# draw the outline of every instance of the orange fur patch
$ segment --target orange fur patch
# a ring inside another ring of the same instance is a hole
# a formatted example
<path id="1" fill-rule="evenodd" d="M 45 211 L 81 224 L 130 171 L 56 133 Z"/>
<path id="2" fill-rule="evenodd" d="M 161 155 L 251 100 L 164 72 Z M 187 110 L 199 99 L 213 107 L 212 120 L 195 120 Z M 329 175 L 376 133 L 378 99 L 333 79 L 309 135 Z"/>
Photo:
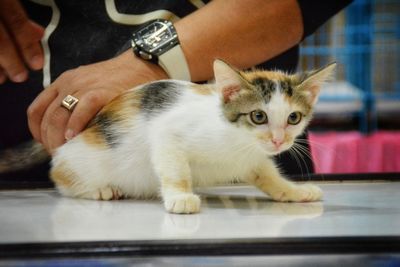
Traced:
<path id="1" fill-rule="evenodd" d="M 54 181 L 57 186 L 59 186 L 67 188 L 71 188 L 73 185 L 73 179 L 75 175 L 73 172 L 66 167 L 66 163 L 62 162 L 62 163 L 52 167 L 50 171 L 50 178 Z"/>
<path id="2" fill-rule="evenodd" d="M 81 135 L 81 137 L 86 144 L 96 147 L 100 149 L 105 149 L 108 147 L 107 146 L 103 137 L 99 132 L 98 129 L 96 125 L 93 126 L 85 130 Z"/>
<path id="3" fill-rule="evenodd" d="M 249 182 L 258 187 L 262 187 L 265 186 L 266 179 L 263 176 L 257 175 L 255 177 L 249 180 Z"/>
<path id="4" fill-rule="evenodd" d="M 260 132 L 256 134 L 257 138 L 264 141 L 270 141 L 272 138 L 272 134 L 270 132 L 266 133 L 262 132 Z M 291 140 L 290 135 L 289 136 L 286 132 L 284 138 L 283 142 L 285 143 L 290 141 Z"/>
<path id="5" fill-rule="evenodd" d="M 130 90 L 123 93 L 114 99 L 103 108 L 100 112 L 103 113 L 112 114 L 112 117 L 116 118 L 122 123 L 128 122 L 130 118 L 140 112 L 140 108 L 142 95 L 142 92 L 139 88 L 134 90 Z"/>
<path id="6" fill-rule="evenodd" d="M 181 192 L 185 192 L 187 193 L 192 192 L 191 184 L 190 181 L 189 181 L 185 179 L 177 179 L 179 180 L 167 178 L 163 178 L 162 181 L 162 185 L 167 188 L 175 190 Z"/>
<path id="7" fill-rule="evenodd" d="M 261 78 L 269 80 L 287 80 L 289 76 L 283 72 L 279 71 L 264 71 L 258 70 L 260 71 L 255 70 L 257 71 L 241 72 L 241 74 L 246 80 L 251 81 L 258 78 Z"/>
<path id="8" fill-rule="evenodd" d="M 211 86 L 205 85 L 195 84 L 191 87 L 194 92 L 201 95 L 211 95 L 214 91 L 214 90 Z"/>
<path id="9" fill-rule="evenodd" d="M 269 133 L 261 132 L 257 132 L 256 135 L 257 138 L 264 141 L 270 141 L 272 138 L 272 134 L 268 132 Z"/>
<path id="10" fill-rule="evenodd" d="M 122 129 L 126 129 L 131 126 L 130 122 L 132 122 L 131 118 L 140 112 L 140 106 L 142 94 L 139 88 L 134 90 L 130 90 L 123 93 L 115 98 L 102 109 L 98 114 L 103 114 L 105 113 L 113 119 L 118 125 Z M 106 141 L 103 136 L 99 131 L 99 127 L 95 123 L 96 119 L 93 119 L 86 130 L 81 134 L 81 136 L 84 142 L 92 146 L 102 149 L 106 149 L 107 145 Z"/>

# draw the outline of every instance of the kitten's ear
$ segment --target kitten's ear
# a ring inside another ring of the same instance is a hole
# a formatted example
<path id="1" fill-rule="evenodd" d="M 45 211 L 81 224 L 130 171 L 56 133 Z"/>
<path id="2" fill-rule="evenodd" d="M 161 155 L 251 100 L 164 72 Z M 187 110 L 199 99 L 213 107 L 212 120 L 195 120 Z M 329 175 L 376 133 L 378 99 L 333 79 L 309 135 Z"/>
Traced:
<path id="1" fill-rule="evenodd" d="M 307 96 L 308 99 L 311 104 L 315 104 L 317 101 L 320 92 L 320 88 L 323 83 L 328 81 L 332 79 L 333 77 L 336 66 L 336 62 L 333 62 L 324 67 L 321 68 L 310 72 L 305 74 L 305 75 L 302 79 L 299 86 L 302 91 L 306 92 Z"/>
<path id="2" fill-rule="evenodd" d="M 221 60 L 218 59 L 214 61 L 214 73 L 216 85 L 218 89 L 221 93 L 225 104 L 234 99 L 239 93 L 243 85 L 243 79 L 237 70 L 236 70 Z"/>

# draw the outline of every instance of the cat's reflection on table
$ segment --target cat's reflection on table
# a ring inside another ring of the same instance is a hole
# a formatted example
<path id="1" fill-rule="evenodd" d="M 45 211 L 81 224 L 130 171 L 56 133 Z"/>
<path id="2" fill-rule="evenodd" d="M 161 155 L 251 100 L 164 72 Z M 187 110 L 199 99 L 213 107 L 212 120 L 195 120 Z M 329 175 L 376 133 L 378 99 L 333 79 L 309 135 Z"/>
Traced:
<path id="1" fill-rule="evenodd" d="M 184 215 L 172 214 L 165 212 L 160 200 L 137 200 L 99 201 L 65 198 L 58 198 L 52 217 L 52 231 L 56 240 L 71 241 L 130 240 L 141 240 L 187 238 L 234 238 L 257 237 L 273 237 L 282 235 L 286 224 L 299 220 L 306 220 L 318 217 L 323 214 L 323 206 L 321 202 L 305 203 L 287 203 L 275 202 L 264 196 L 257 195 L 253 196 L 227 193 L 220 195 L 201 192 L 203 205 L 200 214 Z"/>

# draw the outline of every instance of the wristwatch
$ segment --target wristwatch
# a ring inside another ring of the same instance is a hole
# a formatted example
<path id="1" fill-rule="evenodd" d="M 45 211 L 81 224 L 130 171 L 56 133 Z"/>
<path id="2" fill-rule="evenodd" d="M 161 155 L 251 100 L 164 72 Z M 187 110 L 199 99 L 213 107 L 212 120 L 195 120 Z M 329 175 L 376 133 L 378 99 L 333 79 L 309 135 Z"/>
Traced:
<path id="1" fill-rule="evenodd" d="M 157 64 L 164 69 L 170 78 L 174 79 L 190 81 L 190 72 L 176 32 L 175 28 L 171 21 L 159 19 L 153 21 L 139 29 L 132 34 L 131 45 L 135 55 L 143 59 Z"/>

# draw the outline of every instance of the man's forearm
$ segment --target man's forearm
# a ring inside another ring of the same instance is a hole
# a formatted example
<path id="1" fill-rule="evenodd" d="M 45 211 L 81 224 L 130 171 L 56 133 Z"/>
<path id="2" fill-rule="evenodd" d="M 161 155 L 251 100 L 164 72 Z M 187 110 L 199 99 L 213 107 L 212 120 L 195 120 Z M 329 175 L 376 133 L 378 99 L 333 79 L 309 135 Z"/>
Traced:
<path id="1" fill-rule="evenodd" d="M 221 58 L 240 68 L 247 68 L 263 62 L 281 53 L 295 45 L 300 41 L 303 34 L 303 26 L 300 10 L 296 0 L 228 0 L 214 0 L 203 8 L 179 21 L 175 24 L 189 67 L 193 81 L 209 80 L 212 76 L 212 63 L 215 58 Z"/>

